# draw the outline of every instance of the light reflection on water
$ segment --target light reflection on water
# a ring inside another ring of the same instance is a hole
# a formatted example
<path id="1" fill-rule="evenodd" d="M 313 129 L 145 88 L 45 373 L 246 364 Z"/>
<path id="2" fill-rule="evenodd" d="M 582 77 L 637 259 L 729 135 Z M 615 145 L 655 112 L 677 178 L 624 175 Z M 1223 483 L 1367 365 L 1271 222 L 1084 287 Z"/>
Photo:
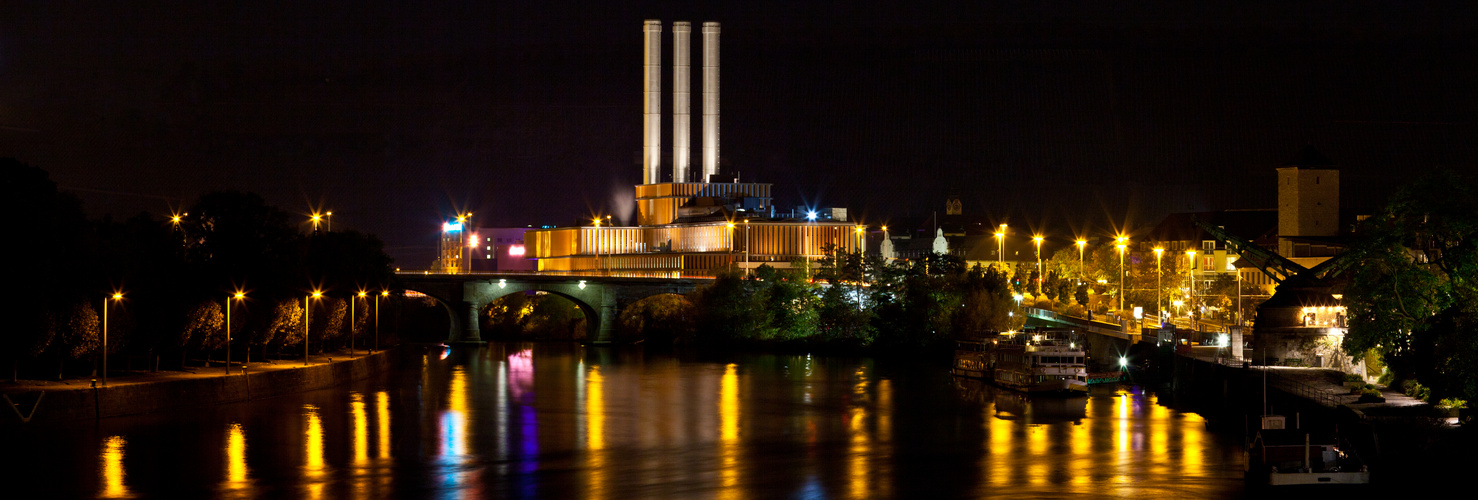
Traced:
<path id="1" fill-rule="evenodd" d="M 101 456 L 101 466 L 102 482 L 104 487 L 99 496 L 105 498 L 130 498 L 131 495 L 124 481 L 125 477 L 125 471 L 123 462 L 125 453 L 126 439 L 121 436 L 110 436 L 104 441 Z"/>
<path id="2" fill-rule="evenodd" d="M 104 421 L 100 426 L 102 450 L 80 468 L 95 468 L 98 484 L 82 496 L 129 497 L 205 488 L 205 496 L 343 498 L 424 497 L 453 498 L 579 498 L 688 497 L 729 499 L 810 496 L 857 498 L 912 496 L 1119 496 L 1231 497 L 1242 494 L 1236 442 L 1206 433 L 1201 417 L 1162 406 L 1154 394 L 1131 388 L 1066 399 L 1034 398 L 948 377 L 939 367 L 820 356 L 735 356 L 718 361 L 663 356 L 640 351 L 552 344 L 494 344 L 478 349 L 457 349 L 443 361 L 440 350 L 408 358 L 414 366 L 397 374 L 336 389 L 220 407 L 215 410 Z M 128 475 L 124 446 L 153 459 L 149 466 L 171 474 Z M 37 436 L 54 442 L 73 438 L 61 433 Z"/>

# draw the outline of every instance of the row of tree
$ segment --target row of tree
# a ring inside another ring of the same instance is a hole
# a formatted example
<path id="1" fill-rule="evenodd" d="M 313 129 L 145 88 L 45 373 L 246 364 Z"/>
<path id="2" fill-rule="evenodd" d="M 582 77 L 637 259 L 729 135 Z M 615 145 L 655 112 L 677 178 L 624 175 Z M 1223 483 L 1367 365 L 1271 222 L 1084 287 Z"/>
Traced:
<path id="1" fill-rule="evenodd" d="M 365 333 L 374 298 L 359 299 L 356 292 L 390 290 L 391 260 L 376 237 L 351 231 L 302 233 L 286 213 L 254 194 L 227 191 L 206 193 L 179 214 L 139 214 L 125 220 L 87 220 L 76 197 L 58 190 L 45 171 L 9 158 L 0 161 L 6 183 L 2 198 L 18 223 L 12 246 L 16 292 L 7 318 L 13 323 L 0 338 L 0 356 L 10 362 L 12 380 L 20 376 L 62 377 L 69 371 L 90 373 L 101 356 L 122 356 L 125 366 L 140 358 L 157 370 L 162 357 L 172 367 L 183 368 L 192 352 L 208 360 L 227 344 L 226 320 L 229 313 L 234 346 L 246 357 L 249 347 L 278 350 L 303 343 L 305 319 L 313 329 L 306 336 L 317 351 L 342 345 L 350 332 Z M 107 321 L 107 353 L 102 352 L 103 322 Z M 314 290 L 325 293 L 318 299 L 307 298 Z M 240 301 L 231 298 L 238 292 L 246 294 Z"/>

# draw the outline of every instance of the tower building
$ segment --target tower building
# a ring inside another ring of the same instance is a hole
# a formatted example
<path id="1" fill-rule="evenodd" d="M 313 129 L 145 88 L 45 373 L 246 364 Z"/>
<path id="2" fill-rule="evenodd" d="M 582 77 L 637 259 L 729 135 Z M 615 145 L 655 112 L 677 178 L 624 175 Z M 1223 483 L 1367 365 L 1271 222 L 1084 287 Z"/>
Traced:
<path id="1" fill-rule="evenodd" d="M 701 150 L 699 168 L 691 168 L 691 23 L 673 22 L 672 121 L 672 160 L 670 181 L 665 181 L 661 162 L 662 108 L 662 21 L 644 20 L 642 183 L 633 189 L 637 210 L 637 226 L 613 228 L 607 215 L 593 214 L 589 225 L 528 231 L 525 240 L 541 272 L 593 272 L 635 275 L 708 274 L 716 270 L 750 268 L 767 263 L 775 267 L 788 267 L 792 262 L 823 257 L 828 248 L 850 253 L 863 247 L 863 228 L 841 217 L 821 218 L 814 209 L 783 216 L 772 206 L 771 183 L 740 182 L 737 175 L 724 171 L 719 151 L 719 22 L 704 22 L 701 26 Z"/>

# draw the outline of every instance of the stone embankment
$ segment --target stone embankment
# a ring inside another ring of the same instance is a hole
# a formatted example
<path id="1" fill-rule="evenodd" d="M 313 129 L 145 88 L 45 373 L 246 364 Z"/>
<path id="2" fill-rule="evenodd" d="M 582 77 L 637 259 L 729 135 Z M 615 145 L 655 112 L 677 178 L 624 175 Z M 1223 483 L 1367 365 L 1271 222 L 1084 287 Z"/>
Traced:
<path id="1" fill-rule="evenodd" d="M 113 378 L 107 386 L 74 381 L 70 384 L 52 383 L 44 385 L 26 384 L 7 387 L 3 392 L 6 405 L 12 410 L 0 410 L 0 426 L 8 427 L 154 413 L 198 406 L 244 401 L 325 388 L 392 370 L 399 366 L 401 355 L 397 348 L 370 354 L 317 358 L 306 367 L 288 360 L 254 364 L 244 371 L 235 367 L 228 376 L 222 368 L 201 368 L 195 373 L 177 372 Z"/>

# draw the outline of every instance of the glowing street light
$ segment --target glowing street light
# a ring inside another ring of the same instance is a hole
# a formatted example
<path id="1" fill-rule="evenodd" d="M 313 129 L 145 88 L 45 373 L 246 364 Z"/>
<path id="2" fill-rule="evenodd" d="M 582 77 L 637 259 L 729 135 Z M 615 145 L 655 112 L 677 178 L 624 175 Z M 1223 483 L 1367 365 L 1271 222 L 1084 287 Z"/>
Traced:
<path id="1" fill-rule="evenodd" d="M 375 310 L 375 333 L 374 342 L 371 348 L 371 353 L 378 349 L 379 318 L 379 302 L 381 297 L 389 297 L 389 291 L 383 289 L 377 297 L 376 295 Z"/>
<path id="2" fill-rule="evenodd" d="M 316 212 L 310 215 L 310 220 L 313 225 L 313 231 L 316 232 L 319 230 L 319 225 L 323 220 L 324 216 L 321 214 Z"/>
<path id="3" fill-rule="evenodd" d="M 1078 281 L 1081 286 L 1084 275 L 1084 252 L 1087 240 L 1079 238 L 1075 243 L 1078 248 L 1080 255 L 1080 265 Z"/>
<path id="4" fill-rule="evenodd" d="M 101 353 L 102 362 L 101 379 L 103 385 L 107 385 L 107 368 L 108 346 L 108 320 L 109 300 L 117 302 L 122 300 L 124 294 L 115 291 L 112 295 L 104 299 L 103 306 L 102 352 Z"/>
<path id="5" fill-rule="evenodd" d="M 1041 255 L 1041 247 L 1044 237 L 1040 235 L 1034 235 L 1032 238 L 1036 248 L 1037 268 L 1038 276 L 1036 281 L 1038 296 L 1042 293 L 1042 286 L 1044 278 L 1044 270 L 1042 266 Z"/>
<path id="6" fill-rule="evenodd" d="M 323 293 L 319 290 L 314 290 L 311 294 L 305 297 L 304 320 L 304 345 L 305 349 L 304 366 L 308 366 L 310 329 L 309 330 L 310 312 L 310 299 L 321 299 Z"/>
<path id="7" fill-rule="evenodd" d="M 1161 258 L 1165 248 L 1159 247 L 1154 247 L 1153 252 L 1155 253 L 1157 265 L 1157 271 L 1156 275 L 1157 279 L 1157 294 L 1156 313 L 1157 317 L 1163 317 L 1161 310 Z"/>
<path id="8" fill-rule="evenodd" d="M 231 345 L 231 320 L 232 300 L 239 301 L 244 299 L 245 293 L 238 290 L 227 298 L 226 305 L 226 323 L 225 340 L 226 344 L 225 367 L 225 373 L 229 376 L 231 363 L 230 361 Z M 249 345 L 248 347 L 248 357 L 249 355 Z"/>
<path id="9" fill-rule="evenodd" d="M 350 357 L 353 358 L 354 354 L 354 340 L 357 333 L 357 321 L 356 308 L 357 302 L 367 297 L 367 293 L 363 290 L 360 290 L 351 301 L 351 313 L 350 317 L 351 331 L 350 341 L 349 345 L 350 349 Z"/>
<path id="10" fill-rule="evenodd" d="M 1119 299 L 1119 311 L 1123 310 L 1125 272 L 1124 267 L 1124 253 L 1127 246 L 1128 237 L 1121 235 L 1116 238 L 1117 243 L 1116 245 L 1119 255 L 1119 271 L 1120 276 Z"/>
<path id="11" fill-rule="evenodd" d="M 1194 274 L 1196 267 L 1196 263 L 1195 258 L 1198 252 L 1193 249 L 1185 251 L 1188 258 L 1188 298 L 1189 310 L 1188 315 L 1191 326 L 1194 330 L 1194 318 L 1195 303 L 1194 296 Z"/>
<path id="12" fill-rule="evenodd" d="M 750 246 L 749 232 L 750 226 L 750 222 L 747 218 L 744 220 L 746 240 L 745 251 L 745 274 L 747 278 L 750 272 L 749 268 Z"/>

